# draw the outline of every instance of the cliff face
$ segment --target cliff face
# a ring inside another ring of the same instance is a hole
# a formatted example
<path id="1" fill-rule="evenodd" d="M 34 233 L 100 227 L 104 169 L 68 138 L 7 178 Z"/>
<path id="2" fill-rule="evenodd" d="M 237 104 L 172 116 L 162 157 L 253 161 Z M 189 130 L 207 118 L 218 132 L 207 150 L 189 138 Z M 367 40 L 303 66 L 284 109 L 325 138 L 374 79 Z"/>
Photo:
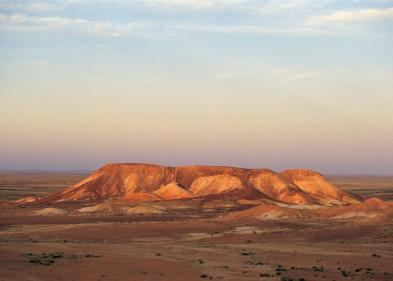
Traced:
<path id="1" fill-rule="evenodd" d="M 280 173 L 264 169 L 247 169 L 227 167 L 203 166 L 168 167 L 146 164 L 108 164 L 101 168 L 85 179 L 61 192 L 52 195 L 42 200 L 49 202 L 117 198 L 125 200 L 146 201 L 180 199 L 210 196 L 226 196 L 236 199 L 256 199 L 263 198 L 290 204 L 304 204 L 339 205 L 356 203 L 360 202 L 348 193 L 334 186 L 318 173 L 308 170 L 290 170 Z"/>

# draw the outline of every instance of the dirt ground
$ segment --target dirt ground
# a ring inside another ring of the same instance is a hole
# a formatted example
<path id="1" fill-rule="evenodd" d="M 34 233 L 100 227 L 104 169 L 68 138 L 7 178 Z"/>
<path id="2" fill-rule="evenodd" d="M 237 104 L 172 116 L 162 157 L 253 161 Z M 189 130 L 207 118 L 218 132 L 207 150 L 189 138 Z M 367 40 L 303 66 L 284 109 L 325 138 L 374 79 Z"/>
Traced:
<path id="1" fill-rule="evenodd" d="M 355 218 L 343 219 L 260 219 L 224 220 L 224 214 L 246 208 L 243 206 L 231 206 L 227 204 L 210 204 L 208 209 L 204 201 L 190 200 L 169 202 L 165 205 L 172 208 L 170 213 L 154 215 L 125 215 L 114 212 L 104 213 L 77 213 L 78 209 L 85 207 L 88 203 L 63 203 L 54 205 L 37 205 L 17 206 L 4 203 L 0 204 L 0 280 L 136 280 L 190 281 L 195 280 L 382 280 L 393 280 L 393 217 L 366 219 Z M 356 193 L 356 189 L 374 189 L 382 197 L 393 187 L 384 181 L 383 186 L 364 184 L 359 186 L 358 177 L 350 191 Z M 23 186 L 28 186 L 28 195 L 34 195 L 33 184 L 29 184 L 29 178 L 25 176 L 23 185 L 14 184 L 18 191 L 11 196 L 24 197 Z M 65 210 L 66 214 L 49 214 L 37 215 L 36 211 L 52 207 Z M 53 191 L 66 182 L 63 176 L 60 183 L 52 179 L 46 186 L 35 180 L 34 185 L 47 187 L 54 184 Z M 78 176 L 73 175 L 75 181 L 79 180 Z M 10 183 L 3 180 L 4 186 Z"/>

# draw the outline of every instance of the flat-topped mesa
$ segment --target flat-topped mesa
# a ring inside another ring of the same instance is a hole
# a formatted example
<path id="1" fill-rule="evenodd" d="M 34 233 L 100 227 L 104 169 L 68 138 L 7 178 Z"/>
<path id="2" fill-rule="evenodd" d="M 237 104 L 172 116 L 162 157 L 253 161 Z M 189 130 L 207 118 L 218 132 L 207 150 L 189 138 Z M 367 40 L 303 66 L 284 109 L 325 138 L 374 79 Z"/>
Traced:
<path id="1" fill-rule="evenodd" d="M 176 199 L 187 199 L 197 197 L 229 197 L 235 199 L 258 199 L 262 198 L 283 203 L 292 204 L 312 205 L 316 204 L 325 205 L 339 205 L 356 203 L 360 201 L 350 194 L 334 186 L 318 173 L 307 170 L 290 170 L 280 173 L 265 169 L 247 169 L 217 166 L 196 166 L 170 167 L 148 164 L 108 164 L 97 170 L 85 179 L 61 192 L 53 194 L 41 200 L 47 202 L 55 202 L 100 199 L 116 198 L 124 200 L 139 201 L 171 200 Z"/>

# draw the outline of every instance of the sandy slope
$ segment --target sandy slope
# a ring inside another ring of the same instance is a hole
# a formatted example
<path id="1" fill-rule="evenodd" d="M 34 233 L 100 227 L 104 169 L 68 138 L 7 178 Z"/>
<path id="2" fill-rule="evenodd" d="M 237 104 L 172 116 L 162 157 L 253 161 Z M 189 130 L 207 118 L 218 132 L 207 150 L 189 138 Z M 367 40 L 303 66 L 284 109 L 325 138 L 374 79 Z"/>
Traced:
<path id="1" fill-rule="evenodd" d="M 153 192 L 153 194 L 157 195 L 159 197 L 164 200 L 181 199 L 189 198 L 193 197 L 193 194 L 189 191 L 186 190 L 181 187 L 176 183 L 170 183 L 168 184 L 163 186 Z"/>

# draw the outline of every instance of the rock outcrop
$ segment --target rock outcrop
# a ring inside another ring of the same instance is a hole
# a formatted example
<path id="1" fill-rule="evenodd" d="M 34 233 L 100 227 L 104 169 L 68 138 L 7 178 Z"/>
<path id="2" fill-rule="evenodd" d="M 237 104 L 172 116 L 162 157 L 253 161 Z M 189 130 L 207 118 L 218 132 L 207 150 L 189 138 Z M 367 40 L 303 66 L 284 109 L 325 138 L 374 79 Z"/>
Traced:
<path id="1" fill-rule="evenodd" d="M 360 203 L 359 199 L 348 193 L 336 187 L 320 174 L 309 170 L 290 170 L 280 173 L 265 169 L 248 169 L 214 166 L 199 166 L 169 167 L 147 164 L 108 164 L 101 168 L 85 179 L 61 192 L 48 196 L 40 201 L 53 202 L 91 200 L 114 198 L 132 201 L 152 201 L 182 199 L 201 197 L 208 197 L 217 198 L 226 197 L 237 200 L 245 199 L 250 200 L 264 199 L 288 204 L 307 205 L 342 205 Z"/>
<path id="2" fill-rule="evenodd" d="M 331 183 L 324 177 L 320 174 L 309 170 L 288 170 L 281 173 L 280 175 L 296 186 L 302 191 L 312 196 L 317 199 L 320 204 L 325 205 L 332 205 L 351 204 L 360 202 L 354 196 L 338 188 Z"/>
<path id="3" fill-rule="evenodd" d="M 186 190 L 178 185 L 178 184 L 173 182 L 159 188 L 159 189 L 154 191 L 153 194 L 164 200 L 181 199 L 191 198 L 194 196 L 193 195 L 190 191 Z"/>

